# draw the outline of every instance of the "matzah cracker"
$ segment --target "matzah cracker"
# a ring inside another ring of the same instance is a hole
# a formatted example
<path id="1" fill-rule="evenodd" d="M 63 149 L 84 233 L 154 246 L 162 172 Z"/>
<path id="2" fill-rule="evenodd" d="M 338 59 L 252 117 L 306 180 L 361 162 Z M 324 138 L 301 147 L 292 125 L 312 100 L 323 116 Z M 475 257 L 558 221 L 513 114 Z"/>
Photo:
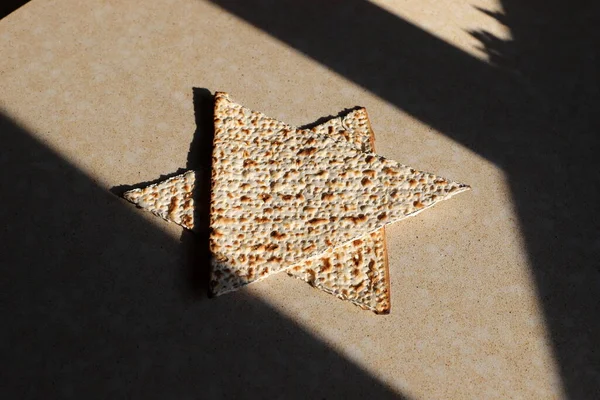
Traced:
<path id="1" fill-rule="evenodd" d="M 172 177 L 164 181 L 142 188 L 134 189 L 124 193 L 124 198 L 144 209 L 149 211 L 165 220 L 174 222 L 188 229 L 194 229 L 194 206 L 193 191 L 195 183 L 195 171 L 188 171 L 180 175 Z"/>
<path id="2" fill-rule="evenodd" d="M 319 257 L 337 246 L 351 242 L 388 224 L 416 214 L 441 200 L 468 189 L 467 185 L 449 181 L 431 174 L 415 170 L 373 153 L 363 153 L 350 143 L 307 131 L 302 132 L 276 120 L 232 102 L 226 93 L 217 93 L 215 97 L 215 135 L 213 145 L 213 160 L 210 226 L 210 247 L 214 257 L 212 265 L 211 290 L 214 295 L 226 293 L 307 260 Z"/>
<path id="3" fill-rule="evenodd" d="M 364 309 L 370 310 L 378 314 L 385 314 L 389 313 L 391 306 L 389 275 L 385 237 L 385 228 L 381 228 L 350 243 L 337 247 L 328 255 L 304 262 L 288 269 L 287 273 L 343 300 L 347 300 Z M 314 133 L 327 134 L 336 139 L 348 141 L 363 152 L 374 152 L 374 134 L 371 129 L 366 109 L 360 108 L 350 112 L 346 116 L 332 119 L 311 129 Z"/>
<path id="4" fill-rule="evenodd" d="M 375 232 L 365 235 L 350 244 L 334 248 L 330 256 L 299 264 L 288 270 L 288 274 L 305 281 L 315 287 L 342 299 L 348 300 L 361 307 L 381 314 L 388 313 L 390 308 L 389 275 L 387 268 L 387 256 L 385 246 L 385 229 L 381 228 Z M 195 230 L 193 216 L 193 202 L 186 202 L 192 198 L 196 171 L 188 171 L 183 174 L 168 179 L 162 182 L 126 192 L 124 197 L 141 207 L 169 221 L 174 222 L 188 229 Z M 344 117 L 333 118 L 313 128 L 313 132 L 330 135 L 341 140 L 346 140 L 362 151 L 372 151 L 374 139 L 365 108 L 349 111 Z"/>

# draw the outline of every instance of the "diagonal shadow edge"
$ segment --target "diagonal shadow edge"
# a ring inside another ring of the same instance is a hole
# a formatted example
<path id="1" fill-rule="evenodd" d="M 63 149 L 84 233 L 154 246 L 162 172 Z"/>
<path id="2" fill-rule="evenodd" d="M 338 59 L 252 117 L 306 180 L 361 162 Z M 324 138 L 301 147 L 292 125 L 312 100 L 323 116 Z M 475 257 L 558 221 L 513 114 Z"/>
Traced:
<path id="1" fill-rule="evenodd" d="M 214 4 L 244 20 L 424 122 L 503 168 L 507 175 L 528 253 L 530 264 L 566 393 L 572 398 L 593 398 L 600 390 L 600 355 L 592 349 L 600 348 L 600 325 L 594 311 L 600 306 L 600 273 L 595 266 L 600 255 L 597 239 L 598 218 L 583 211 L 600 203 L 600 195 L 591 192 L 584 198 L 564 189 L 598 184 L 598 162 L 593 152 L 599 150 L 598 137 L 589 128 L 600 126 L 599 119 L 591 114 L 599 102 L 592 94 L 599 89 L 595 80 L 584 81 L 591 89 L 581 85 L 590 96 L 568 103 L 564 94 L 573 94 L 555 83 L 563 81 L 562 70 L 577 72 L 570 63 L 574 56 L 581 66 L 594 61 L 589 55 L 594 46 L 576 48 L 583 56 L 568 50 L 568 38 L 587 35 L 583 43 L 598 43 L 590 34 L 594 29 L 574 31 L 566 21 L 578 21 L 579 15 L 595 15 L 589 10 L 583 14 L 578 7 L 557 6 L 557 1 L 542 8 L 507 0 L 501 0 L 514 19 L 521 19 L 515 45 L 526 42 L 529 36 L 535 38 L 526 49 L 541 57 L 529 60 L 530 73 L 526 75 L 496 68 L 469 55 L 370 2 L 358 0 L 318 3 L 268 0 L 244 2 L 212 0 Z M 539 32 L 539 19 L 549 9 L 552 14 L 549 27 Z M 563 61 L 556 60 L 558 54 L 567 54 Z M 511 29 L 516 28 L 509 18 L 506 22 Z M 588 64 L 582 71 L 594 70 Z M 544 90 L 530 90 L 538 85 Z"/>
<path id="2" fill-rule="evenodd" d="M 213 301 L 188 301 L 179 268 L 180 244 L 142 218 L 129 203 L 115 197 L 8 117 L 0 114 L 0 129 L 5 146 L 0 155 L 0 173 L 4 206 L 0 210 L 2 249 L 0 253 L 2 318 L 6 322 L 0 352 L 11 368 L 4 370 L 0 392 L 7 398 L 66 397 L 105 398 L 116 393 L 151 398 L 199 396 L 203 398 L 251 398 L 255 395 L 290 398 L 327 397 L 363 398 L 373 394 L 378 398 L 404 398 L 264 302 L 244 293 L 238 293 Z"/>
<path id="3" fill-rule="evenodd" d="M 0 19 L 2 19 L 8 16 L 12 13 L 19 9 L 29 2 L 31 0 L 7 0 L 2 2 L 0 6 Z"/>

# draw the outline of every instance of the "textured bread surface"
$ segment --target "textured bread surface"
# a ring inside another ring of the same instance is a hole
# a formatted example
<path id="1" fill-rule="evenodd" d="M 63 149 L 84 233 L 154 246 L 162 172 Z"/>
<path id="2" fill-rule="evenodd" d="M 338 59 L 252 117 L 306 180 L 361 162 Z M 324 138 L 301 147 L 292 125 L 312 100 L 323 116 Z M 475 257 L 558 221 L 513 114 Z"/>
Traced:
<path id="1" fill-rule="evenodd" d="M 338 246 L 349 243 L 388 224 L 416 214 L 441 200 L 468 189 L 468 186 L 422 172 L 372 153 L 360 151 L 354 144 L 310 131 L 302 131 L 235 103 L 224 92 L 215 95 L 215 135 L 213 145 L 213 158 L 210 227 L 210 247 L 213 254 L 211 289 L 214 295 L 225 293 L 291 267 L 303 261 L 311 261 Z"/>
<path id="2" fill-rule="evenodd" d="M 365 235 L 349 244 L 339 246 L 332 250 L 330 255 L 301 263 L 288 270 L 289 274 L 341 299 L 348 300 L 364 309 L 368 309 L 377 313 L 388 313 L 390 308 L 389 279 L 387 268 L 387 255 L 385 249 L 385 232 L 383 227 L 373 233 Z M 194 230 L 193 205 L 192 195 L 195 182 L 196 171 L 188 171 L 180 175 L 170 178 L 162 182 L 126 192 L 124 197 L 140 207 L 152 212 L 168 221 L 177 223 L 187 229 Z M 373 151 L 374 136 L 368 123 L 368 117 L 365 109 L 356 109 L 341 117 L 333 118 L 313 128 L 312 132 L 330 135 L 335 138 L 348 141 L 362 151 Z"/>
<path id="3" fill-rule="evenodd" d="M 194 229 L 194 205 L 193 192 L 195 183 L 196 175 L 194 171 L 188 171 L 180 175 L 172 177 L 166 180 L 143 188 L 135 189 L 125 192 L 123 196 L 126 199 L 144 209 L 168 221 L 176 223 L 188 229 Z"/>
<path id="4" fill-rule="evenodd" d="M 287 270 L 288 274 L 300 279 L 323 291 L 331 294 L 343 300 L 348 300 L 361 308 L 373 311 L 378 314 L 388 314 L 391 306 L 389 287 L 389 272 L 387 266 L 387 256 L 385 247 L 384 228 L 378 230 L 336 248 L 331 252 L 292 267 Z"/>
<path id="5" fill-rule="evenodd" d="M 381 314 L 389 313 L 391 306 L 391 298 L 389 288 L 389 276 L 385 238 L 385 228 L 381 228 L 375 231 L 349 243 L 336 247 L 330 254 L 326 254 L 313 260 L 306 261 L 288 269 L 287 273 L 306 282 L 315 287 L 344 300 L 348 300 L 359 307 Z M 374 152 L 374 134 L 370 126 L 366 109 L 361 108 L 352 111 L 343 117 L 334 118 L 310 130 L 318 134 L 329 134 L 333 139 L 345 140 L 364 152 Z"/>

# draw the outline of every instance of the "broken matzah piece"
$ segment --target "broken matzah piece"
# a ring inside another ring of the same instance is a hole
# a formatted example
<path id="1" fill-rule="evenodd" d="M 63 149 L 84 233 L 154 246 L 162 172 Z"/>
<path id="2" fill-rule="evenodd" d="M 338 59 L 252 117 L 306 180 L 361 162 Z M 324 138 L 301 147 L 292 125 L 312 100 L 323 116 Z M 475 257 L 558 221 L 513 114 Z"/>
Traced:
<path id="1" fill-rule="evenodd" d="M 180 175 L 174 176 L 165 180 L 145 187 L 131 190 L 124 193 L 123 197 L 141 208 L 151 212 L 156 215 L 168 221 L 177 223 L 185 228 L 193 230 L 194 226 L 194 206 L 193 191 L 195 183 L 196 175 L 195 171 L 187 171 Z"/>

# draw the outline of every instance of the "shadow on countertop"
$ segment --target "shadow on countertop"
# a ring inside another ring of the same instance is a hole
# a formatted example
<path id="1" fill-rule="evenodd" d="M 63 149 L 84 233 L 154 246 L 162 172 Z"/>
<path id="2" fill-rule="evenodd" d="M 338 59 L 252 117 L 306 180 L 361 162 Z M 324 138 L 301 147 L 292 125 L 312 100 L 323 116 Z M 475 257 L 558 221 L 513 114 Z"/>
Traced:
<path id="1" fill-rule="evenodd" d="M 207 88 L 193 88 L 193 97 L 196 128 L 191 142 L 187 160 L 186 170 L 196 170 L 196 180 L 193 193 L 194 203 L 194 216 L 195 232 L 184 230 L 180 238 L 186 257 L 184 264 L 184 273 L 188 278 L 190 293 L 197 297 L 207 297 L 210 293 L 209 287 L 210 277 L 210 263 L 211 255 L 209 247 L 209 224 L 211 188 L 212 158 L 214 131 L 214 96 Z"/>
<path id="2" fill-rule="evenodd" d="M 31 0 L 4 0 L 0 5 L 0 20 L 7 16 L 21 7 L 28 3 Z"/>
<path id="3" fill-rule="evenodd" d="M 503 13 L 482 10 L 509 28 L 513 39 L 508 42 L 482 30 L 471 32 L 494 65 L 479 60 L 371 2 L 356 0 L 341 2 L 299 2 L 288 0 L 211 0 L 214 4 L 244 20 L 424 122 L 502 168 L 507 175 L 528 253 L 530 264 L 566 393 L 572 399 L 596 399 L 600 390 L 600 274 L 600 219 L 598 211 L 600 200 L 600 74 L 600 4 L 595 2 L 536 1 L 500 0 Z"/>
<path id="4" fill-rule="evenodd" d="M 110 193 L 6 116 L 0 114 L 0 132 L 4 146 L 0 154 L 0 194 L 3 200 L 0 209 L 0 274 L 0 314 L 3 324 L 0 352 L 5 367 L 0 380 L 0 397 L 25 399 L 50 398 L 105 399 L 113 396 L 132 398 L 200 398 L 204 399 L 243 398 L 402 398 L 398 394 L 260 300 L 242 292 L 234 293 L 211 300 L 201 296 L 189 296 L 189 275 L 181 273 L 183 246 L 140 217 L 134 210 L 134 206 Z"/>

